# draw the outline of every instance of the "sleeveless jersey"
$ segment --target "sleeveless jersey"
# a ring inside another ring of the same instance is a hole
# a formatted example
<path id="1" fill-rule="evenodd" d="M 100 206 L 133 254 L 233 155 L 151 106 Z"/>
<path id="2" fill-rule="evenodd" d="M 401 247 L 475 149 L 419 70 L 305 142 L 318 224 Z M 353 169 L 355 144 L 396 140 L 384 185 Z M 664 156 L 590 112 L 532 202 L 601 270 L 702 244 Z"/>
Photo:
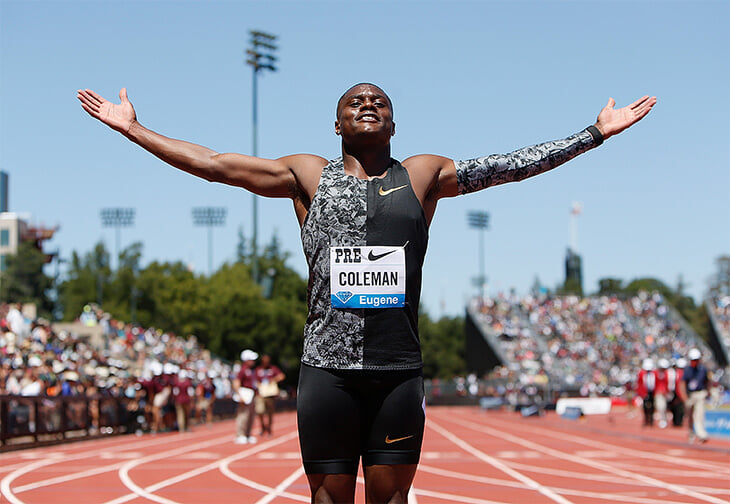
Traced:
<path id="1" fill-rule="evenodd" d="M 345 174 L 342 158 L 336 158 L 324 168 L 301 231 L 302 244 L 309 268 L 308 302 L 309 311 L 304 333 L 303 363 L 321 368 L 385 370 L 414 369 L 422 367 L 421 351 L 418 333 L 418 308 L 421 284 L 421 272 L 428 241 L 428 227 L 423 209 L 412 188 L 407 171 L 398 161 L 392 160 L 385 176 L 379 179 L 365 180 Z M 405 246 L 405 306 L 398 308 L 337 308 L 332 306 L 330 287 L 330 247 L 381 246 Z"/>

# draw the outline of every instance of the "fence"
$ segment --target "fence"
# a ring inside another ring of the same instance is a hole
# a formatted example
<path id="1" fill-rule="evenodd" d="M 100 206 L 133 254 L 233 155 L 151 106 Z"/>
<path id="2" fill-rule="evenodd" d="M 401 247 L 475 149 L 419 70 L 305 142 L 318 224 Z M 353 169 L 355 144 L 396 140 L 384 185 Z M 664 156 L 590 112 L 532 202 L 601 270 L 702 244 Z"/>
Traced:
<path id="1" fill-rule="evenodd" d="M 146 431 L 149 423 L 149 413 L 141 407 L 139 402 L 125 398 L 104 396 L 58 397 L 29 397 L 10 395 L 0 395 L 0 452 L 15 449 L 111 435 Z M 219 418 L 235 415 L 236 405 L 229 399 L 219 399 L 214 404 L 213 415 Z"/>

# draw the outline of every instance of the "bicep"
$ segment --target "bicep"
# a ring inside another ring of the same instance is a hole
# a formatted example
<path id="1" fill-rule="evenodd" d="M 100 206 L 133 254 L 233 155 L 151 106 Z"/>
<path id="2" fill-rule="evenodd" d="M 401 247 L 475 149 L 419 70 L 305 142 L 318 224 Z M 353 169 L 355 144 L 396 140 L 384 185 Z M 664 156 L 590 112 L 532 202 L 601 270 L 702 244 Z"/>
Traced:
<path id="1" fill-rule="evenodd" d="M 276 159 L 266 159 L 238 154 L 231 153 L 215 155 L 212 159 L 214 166 L 213 172 L 216 173 L 216 181 L 242 187 L 258 195 L 269 197 L 285 197 L 294 198 L 304 190 L 305 194 L 309 192 L 310 179 L 317 181 L 316 175 L 321 168 L 326 165 L 327 161 L 319 156 L 304 154 L 291 155 Z"/>
<path id="2" fill-rule="evenodd" d="M 284 158 L 275 160 L 259 158 L 235 153 L 225 153 L 212 156 L 211 161 L 211 180 L 244 188 L 258 195 L 270 197 L 290 197 L 292 193 L 292 188 L 296 186 L 296 179 L 293 168 Z"/>

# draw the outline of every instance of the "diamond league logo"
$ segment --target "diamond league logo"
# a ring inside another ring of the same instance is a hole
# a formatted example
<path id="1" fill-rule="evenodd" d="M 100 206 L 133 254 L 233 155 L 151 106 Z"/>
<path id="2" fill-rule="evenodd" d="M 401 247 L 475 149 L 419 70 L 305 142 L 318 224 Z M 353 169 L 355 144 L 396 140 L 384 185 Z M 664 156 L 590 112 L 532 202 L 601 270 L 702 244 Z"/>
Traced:
<path id="1" fill-rule="evenodd" d="M 353 293 L 349 291 L 340 291 L 335 294 L 338 299 L 344 304 L 353 296 Z"/>

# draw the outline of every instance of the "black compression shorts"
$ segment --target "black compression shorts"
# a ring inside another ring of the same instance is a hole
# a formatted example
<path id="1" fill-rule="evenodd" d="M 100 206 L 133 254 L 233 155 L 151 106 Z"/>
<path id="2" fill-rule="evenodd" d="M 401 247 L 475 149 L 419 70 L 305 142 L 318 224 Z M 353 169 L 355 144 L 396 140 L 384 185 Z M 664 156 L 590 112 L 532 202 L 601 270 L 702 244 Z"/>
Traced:
<path id="1" fill-rule="evenodd" d="M 364 466 L 379 465 L 417 464 L 419 460 L 425 420 L 425 399 L 421 369 L 402 371 L 372 371 L 323 369 L 301 364 L 297 403 L 299 436 L 305 472 L 309 474 L 357 474 L 360 456 Z"/>

